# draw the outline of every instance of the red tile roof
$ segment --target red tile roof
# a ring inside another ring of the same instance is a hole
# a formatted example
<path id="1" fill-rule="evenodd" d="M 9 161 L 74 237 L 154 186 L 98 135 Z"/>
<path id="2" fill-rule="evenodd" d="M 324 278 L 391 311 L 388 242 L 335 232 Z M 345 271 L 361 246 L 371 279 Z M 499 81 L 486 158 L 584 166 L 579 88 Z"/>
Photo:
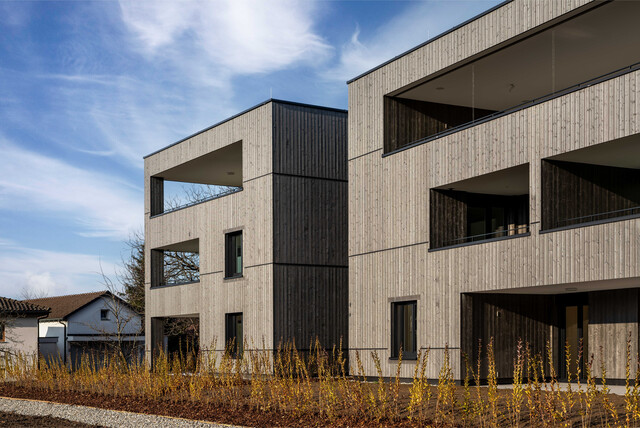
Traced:
<path id="1" fill-rule="evenodd" d="M 51 312 L 47 318 L 52 319 L 63 319 L 72 313 L 100 297 L 106 295 L 112 295 L 107 291 L 100 291 L 97 292 L 78 294 L 32 299 L 25 301 L 34 304 L 51 308 Z"/>
<path id="2" fill-rule="evenodd" d="M 46 315 L 49 311 L 48 307 L 35 304 L 30 302 L 22 301 L 4 297 L 0 297 L 0 313 L 5 314 L 25 315 L 29 314 L 36 315 Z"/>

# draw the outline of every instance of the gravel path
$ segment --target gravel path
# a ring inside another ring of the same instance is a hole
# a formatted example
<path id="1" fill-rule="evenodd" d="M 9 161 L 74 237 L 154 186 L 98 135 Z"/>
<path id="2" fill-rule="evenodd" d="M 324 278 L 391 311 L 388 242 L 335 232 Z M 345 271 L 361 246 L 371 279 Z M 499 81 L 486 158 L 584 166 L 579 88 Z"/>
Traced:
<path id="1" fill-rule="evenodd" d="M 149 427 L 169 427 L 190 428 L 194 427 L 213 428 L 230 428 L 230 425 L 217 424 L 198 421 L 160 416 L 101 409 L 90 407 L 21 399 L 5 398 L 0 398 L 0 411 L 32 416 L 49 416 L 101 427 L 126 428 Z"/>

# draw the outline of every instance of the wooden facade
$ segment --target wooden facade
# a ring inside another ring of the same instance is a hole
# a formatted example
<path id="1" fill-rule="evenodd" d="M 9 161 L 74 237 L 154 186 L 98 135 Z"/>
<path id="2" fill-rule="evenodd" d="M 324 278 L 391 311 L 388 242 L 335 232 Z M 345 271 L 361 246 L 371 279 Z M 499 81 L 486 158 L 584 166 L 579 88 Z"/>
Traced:
<path id="1" fill-rule="evenodd" d="M 391 152 L 443 131 L 489 115 L 495 112 L 490 110 L 474 109 L 467 107 L 414 100 L 385 96 L 384 101 L 384 118 L 385 122 L 384 133 L 384 149 L 385 153 Z"/>
<path id="2" fill-rule="evenodd" d="M 503 210 L 504 218 L 504 223 L 500 230 L 490 237 L 505 237 L 528 232 L 529 217 L 529 195 L 516 195 L 508 196 L 502 195 L 480 194 L 447 190 L 431 189 L 429 218 L 430 222 L 430 248 L 435 249 L 453 245 L 466 243 L 482 237 L 475 236 L 470 232 L 468 213 L 470 207 L 489 210 L 493 207 L 498 207 Z M 489 221 L 490 217 L 488 215 L 484 220 Z"/>
<path id="3" fill-rule="evenodd" d="M 147 260 L 152 260 L 155 250 L 198 238 L 200 261 L 200 282 L 175 286 L 151 288 L 153 267 L 151 262 L 146 266 L 146 334 L 159 333 L 158 321 L 165 317 L 195 316 L 200 318 L 200 349 L 204 351 L 221 351 L 225 344 L 225 314 L 242 312 L 244 337 L 249 347 L 273 349 L 281 338 L 301 340 L 315 335 L 332 340 L 347 335 L 346 172 L 346 111 L 271 100 L 144 158 L 145 160 L 145 248 Z M 182 209 L 153 216 L 162 204 L 151 193 L 162 181 L 163 172 L 237 142 L 242 142 L 242 191 L 230 194 Z M 243 276 L 225 280 L 225 233 L 239 230 L 243 233 Z M 157 340 L 148 337 L 147 353 Z M 289 303 L 297 305 L 290 311 Z"/>
<path id="4" fill-rule="evenodd" d="M 640 134 L 640 72 L 632 71 L 566 93 L 424 143 L 391 153 L 385 153 L 385 96 L 394 96 L 409 86 L 433 78 L 549 26 L 603 4 L 595 1 L 514 0 L 349 82 L 349 345 L 351 349 L 376 350 L 382 359 L 384 375 L 395 374 L 395 362 L 390 360 L 391 300 L 417 295 L 417 346 L 432 349 L 426 376 L 437 379 L 445 348 L 450 350 L 456 378 L 461 378 L 461 348 L 469 347 L 462 325 L 461 295 L 498 291 L 502 293 L 549 295 L 616 288 L 640 288 L 640 219 L 631 219 L 546 232 L 540 230 L 544 207 L 543 160 L 562 153 Z M 429 191 L 459 181 L 529 163 L 528 217 L 530 233 L 509 239 L 430 251 L 433 198 L 439 197 Z M 602 344 L 618 355 L 625 347 L 622 335 L 625 324 L 601 324 L 588 331 L 593 350 Z M 372 360 L 364 359 L 365 369 L 370 376 L 377 373 Z M 408 361 L 401 375 L 411 378 L 414 366 Z M 496 331 L 486 325 L 483 335 Z M 506 336 L 513 340 L 517 335 L 514 331 Z M 530 329 L 541 331 L 540 324 Z"/>
<path id="5" fill-rule="evenodd" d="M 586 222 L 604 220 L 625 215 L 640 214 L 640 210 L 631 210 L 640 206 L 640 169 L 634 169 L 570 162 L 543 160 L 541 173 L 542 185 L 542 230 L 569 226 Z"/>

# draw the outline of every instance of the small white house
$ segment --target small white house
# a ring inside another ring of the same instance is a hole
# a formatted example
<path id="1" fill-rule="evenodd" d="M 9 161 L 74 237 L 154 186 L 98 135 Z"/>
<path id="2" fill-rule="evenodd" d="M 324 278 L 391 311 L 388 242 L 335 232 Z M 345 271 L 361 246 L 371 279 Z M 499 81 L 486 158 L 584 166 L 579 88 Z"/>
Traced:
<path id="1" fill-rule="evenodd" d="M 11 354 L 21 354 L 34 357 L 36 360 L 38 356 L 38 319 L 48 315 L 49 311 L 48 308 L 34 304 L 4 297 L 0 297 L 0 355 Z"/>
<path id="2" fill-rule="evenodd" d="M 51 313 L 46 317 L 39 320 L 39 347 L 41 355 L 47 359 L 59 358 L 75 369 L 89 354 L 99 361 L 107 352 L 122 349 L 127 358 L 141 358 L 144 347 L 143 318 L 123 300 L 107 291 L 34 299 L 27 302 L 51 308 Z"/>

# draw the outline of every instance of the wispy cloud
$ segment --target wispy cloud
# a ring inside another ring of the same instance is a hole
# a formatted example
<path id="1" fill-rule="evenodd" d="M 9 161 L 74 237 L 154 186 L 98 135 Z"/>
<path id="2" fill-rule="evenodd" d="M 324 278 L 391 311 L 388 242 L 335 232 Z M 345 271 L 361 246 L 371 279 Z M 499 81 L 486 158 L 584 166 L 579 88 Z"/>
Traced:
<path id="1" fill-rule="evenodd" d="M 38 212 L 48 215 L 62 214 L 76 224 L 76 233 L 84 236 L 126 239 L 130 232 L 139 228 L 143 217 L 142 190 L 107 174 L 83 169 L 57 159 L 24 149 L 12 144 L 5 139 L 0 139 L 0 170 L 4 171 L 0 177 L 0 210 Z"/>
<path id="2" fill-rule="evenodd" d="M 391 18 L 380 27 L 364 32 L 356 25 L 350 40 L 340 47 L 338 64 L 320 73 L 324 79 L 346 81 L 394 57 L 468 19 L 489 7 L 498 1 L 492 0 L 479 1 L 436 1 L 410 2 L 403 12 Z"/>
<path id="3" fill-rule="evenodd" d="M 213 66 L 208 73 L 239 74 L 250 74 L 274 71 L 299 62 L 316 62 L 327 56 L 332 48 L 314 31 L 314 13 L 317 7 L 313 2 L 289 0 L 266 1 L 260 0 L 236 0 L 161 2 L 144 2 L 125 0 L 120 3 L 124 22 L 137 37 L 140 47 L 146 54 L 169 61 L 191 64 L 195 59 Z"/>
<path id="4" fill-rule="evenodd" d="M 37 294 L 55 295 L 68 294 L 103 289 L 101 269 L 108 275 L 113 274 L 116 268 L 114 264 L 100 259 L 94 255 L 70 253 L 62 253 L 22 247 L 15 244 L 0 245 L 0 295 L 20 299 L 22 290 L 26 289 Z"/>

